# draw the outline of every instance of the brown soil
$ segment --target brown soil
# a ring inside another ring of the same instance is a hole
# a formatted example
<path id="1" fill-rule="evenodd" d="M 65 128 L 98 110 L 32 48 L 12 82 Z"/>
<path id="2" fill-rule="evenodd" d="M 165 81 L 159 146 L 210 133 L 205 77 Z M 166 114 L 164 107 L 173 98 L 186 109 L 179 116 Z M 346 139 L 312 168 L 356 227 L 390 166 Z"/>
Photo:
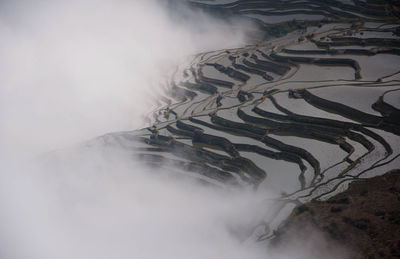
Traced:
<path id="1" fill-rule="evenodd" d="M 347 250 L 346 257 L 355 258 L 400 258 L 400 170 L 396 169 L 378 177 L 353 182 L 347 190 L 323 202 L 311 202 L 298 207 L 284 225 L 277 232 L 277 236 L 271 243 L 277 247 L 282 247 L 300 240 L 311 240 L 317 250 L 324 251 L 328 254 Z"/>

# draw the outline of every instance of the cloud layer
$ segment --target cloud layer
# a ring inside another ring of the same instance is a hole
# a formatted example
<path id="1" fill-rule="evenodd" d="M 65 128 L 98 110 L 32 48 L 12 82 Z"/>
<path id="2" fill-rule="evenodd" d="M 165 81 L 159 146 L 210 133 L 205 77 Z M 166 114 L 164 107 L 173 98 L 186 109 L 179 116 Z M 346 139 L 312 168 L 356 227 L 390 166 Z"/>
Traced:
<path id="1" fill-rule="evenodd" d="M 252 233 L 254 227 L 268 211 L 267 193 L 260 191 L 256 193 L 249 190 L 218 190 L 178 177 L 171 172 L 146 168 L 130 155 L 113 148 L 76 146 L 77 143 L 111 131 L 129 130 L 143 126 L 142 115 L 148 112 L 154 98 L 161 90 L 159 84 L 175 66 L 191 55 L 203 51 L 239 46 L 245 43 L 244 33 L 200 13 L 179 9 L 185 16 L 178 19 L 164 5 L 152 0 L 140 1 L 106 1 L 100 0 L 76 1 L 1 1 L 0 6 L 0 109 L 0 172 L 0 258 L 58 259 L 69 258 L 85 259 L 134 258 L 152 259 L 241 258 L 252 259 L 267 258 L 266 244 L 252 242 L 243 238 Z M 42 153 L 69 146 L 73 147 L 41 155 Z M 285 258 L 281 254 L 269 257 Z"/>
<path id="2" fill-rule="evenodd" d="M 243 35 L 201 14 L 188 12 L 186 16 L 191 22 L 184 23 L 180 20 L 171 20 L 171 10 L 167 11 L 164 6 L 155 1 L 88 1 L 3 1 L 0 5 L 0 31 L 2 38 L 0 45 L 0 63 L 1 119 L 0 130 L 3 146 L 9 152 L 17 147 L 23 150 L 46 150 L 86 139 L 112 131 L 127 130 L 143 126 L 142 115 L 148 112 L 153 102 L 150 98 L 160 92 L 160 80 L 184 58 L 201 51 L 240 45 L 243 41 Z"/>

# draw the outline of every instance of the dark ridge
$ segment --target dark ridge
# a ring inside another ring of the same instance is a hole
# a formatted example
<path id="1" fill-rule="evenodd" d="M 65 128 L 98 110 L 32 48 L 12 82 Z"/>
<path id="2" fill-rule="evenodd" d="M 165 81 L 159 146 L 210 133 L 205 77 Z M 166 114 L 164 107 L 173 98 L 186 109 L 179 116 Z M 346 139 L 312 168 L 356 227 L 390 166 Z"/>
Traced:
<path id="1" fill-rule="evenodd" d="M 232 78 L 233 78 L 242 82 L 246 82 L 246 81 L 251 78 L 248 75 L 233 69 L 229 67 L 225 67 L 221 65 L 214 63 L 206 63 L 206 65 L 212 66 L 217 70 L 220 72 L 225 74 Z"/>
<path id="2" fill-rule="evenodd" d="M 268 130 L 246 124 L 231 121 L 212 114 L 211 119 L 212 123 L 219 125 L 223 127 L 222 131 L 238 133 L 245 136 L 258 140 L 267 145 L 278 150 L 296 154 L 304 159 L 311 164 L 317 175 L 320 171 L 320 166 L 318 160 L 313 157 L 309 152 L 301 148 L 285 144 L 280 141 L 267 136 Z"/>
<path id="3" fill-rule="evenodd" d="M 383 118 L 373 115 L 365 113 L 340 103 L 331 101 L 324 99 L 312 94 L 306 89 L 299 89 L 294 91 L 299 94 L 305 101 L 314 106 L 320 109 L 331 112 L 331 113 L 335 113 L 358 122 L 363 123 L 369 125 L 377 125 L 381 123 Z"/>
<path id="4" fill-rule="evenodd" d="M 286 74 L 290 69 L 290 67 L 285 65 L 278 64 L 273 62 L 258 59 L 258 57 L 254 55 L 250 56 L 255 60 L 256 64 L 264 68 L 264 70 L 268 70 L 276 74 L 281 75 L 281 76 Z"/>
<path id="5" fill-rule="evenodd" d="M 233 64 L 233 66 L 234 68 L 242 70 L 249 73 L 256 74 L 262 76 L 265 80 L 270 81 L 274 80 L 273 79 L 273 77 L 269 76 L 266 72 L 252 68 L 250 68 L 246 66 L 238 64 Z"/>
<path id="6" fill-rule="evenodd" d="M 202 131 L 204 130 L 200 128 L 195 126 L 183 123 L 181 120 L 177 120 L 179 121 L 176 121 L 176 124 L 178 128 L 184 130 L 193 132 L 197 130 Z"/>
<path id="7" fill-rule="evenodd" d="M 188 98 L 191 100 L 197 96 L 197 94 L 196 93 L 179 87 L 174 84 L 169 92 L 169 95 L 175 99 L 179 101 L 184 101 Z"/>
<path id="8" fill-rule="evenodd" d="M 268 128 L 268 132 L 272 134 L 286 136 L 295 136 L 303 138 L 309 138 L 318 140 L 324 142 L 337 145 L 347 152 L 353 152 L 354 148 L 349 144 L 345 141 L 344 137 L 347 137 L 361 144 L 369 150 L 373 150 L 374 148 L 373 144 L 366 138 L 359 134 L 338 128 L 315 125 L 295 123 L 282 123 L 266 119 L 256 117 L 248 115 L 242 111 L 238 109 L 238 117 L 247 122 L 252 123 L 260 126 L 260 125 Z"/>
<path id="9" fill-rule="evenodd" d="M 365 39 L 354 37 L 331 37 L 331 42 L 325 42 L 317 41 L 313 42 L 319 47 L 322 48 L 328 48 L 332 46 L 348 46 L 352 45 L 359 46 L 373 46 L 392 47 L 399 48 L 400 46 L 400 40 L 395 39 L 375 38 L 365 38 Z"/>
<path id="10" fill-rule="evenodd" d="M 178 129 L 175 128 L 170 125 L 167 125 L 166 128 L 170 133 L 177 135 L 191 137 L 191 139 L 194 135 L 194 133 L 193 132 L 184 130 Z"/>
<path id="11" fill-rule="evenodd" d="M 400 110 L 389 104 L 384 101 L 382 96 L 380 96 L 376 102 L 372 104 L 372 108 L 377 111 L 381 113 L 387 120 L 388 121 L 394 124 L 396 124 L 400 125 Z"/>
<path id="12" fill-rule="evenodd" d="M 266 175 L 264 171 L 258 168 L 252 168 L 250 161 L 245 161 L 242 159 L 231 159 L 230 157 L 217 154 L 203 149 L 199 149 L 182 143 L 168 137 L 158 135 L 152 138 L 143 140 L 148 144 L 151 145 L 159 146 L 167 148 L 169 152 L 177 156 L 182 158 L 187 159 L 196 163 L 208 163 L 211 165 L 221 168 L 222 170 L 234 173 L 240 176 L 242 180 L 252 184 L 256 184 L 263 180 Z M 243 163 L 238 163 L 239 160 Z M 250 177 L 246 176 L 247 173 Z M 249 170 L 250 167 L 253 170 Z"/>
<path id="13" fill-rule="evenodd" d="M 195 131 L 194 131 L 192 136 L 192 140 L 194 144 L 199 143 L 207 145 L 207 146 L 218 147 L 223 150 L 227 153 L 234 158 L 236 158 L 240 156 L 240 155 L 237 151 L 233 145 L 229 140 L 225 138 L 202 133 L 202 131 L 197 130 Z"/>
<path id="14" fill-rule="evenodd" d="M 294 63 L 313 64 L 319 65 L 334 66 L 347 66 L 352 67 L 355 71 L 355 79 L 359 79 L 361 78 L 360 69 L 358 62 L 352 59 L 340 58 L 314 58 L 308 57 L 286 56 L 281 56 L 274 53 L 271 53 L 269 57 L 274 60 L 282 62 L 290 62 Z"/>
<path id="15" fill-rule="evenodd" d="M 204 3 L 200 3 L 190 2 L 195 6 L 208 10 L 223 11 L 221 10 L 230 11 L 236 13 L 240 12 L 242 10 L 246 10 L 268 8 L 273 8 L 283 12 L 287 9 L 305 9 L 305 8 L 317 11 L 319 10 L 334 14 L 342 18 L 354 18 L 359 17 L 351 13 L 367 15 L 378 17 L 387 15 L 385 8 L 384 3 L 381 3 L 373 5 L 357 1 L 357 6 L 355 6 L 332 0 L 326 1 L 317 1 L 297 3 L 267 0 L 252 1 L 244 0 L 225 4 L 208 5 Z M 337 10 L 330 8 L 333 6 L 342 10 Z"/>
<path id="16" fill-rule="evenodd" d="M 243 62 L 245 65 L 251 68 L 257 69 L 258 70 L 271 72 L 275 73 L 279 75 L 283 75 L 282 72 L 279 72 L 279 74 L 275 72 L 276 70 L 277 69 L 273 69 L 269 66 L 260 65 L 259 63 L 253 63 L 249 61 L 246 59 L 244 59 Z"/>
<path id="17" fill-rule="evenodd" d="M 274 16 L 297 15 L 295 14 L 315 15 L 319 15 L 332 18 L 335 19 L 339 19 L 338 15 L 333 14 L 334 12 L 339 13 L 344 17 L 353 18 L 357 18 L 357 16 L 350 13 L 347 13 L 332 10 L 332 12 L 327 11 L 322 8 L 314 7 L 310 6 L 312 5 L 307 5 L 307 8 L 314 9 L 312 10 L 301 10 L 281 11 L 277 11 L 279 12 L 273 11 L 249 10 L 239 11 L 240 14 L 254 14 Z M 304 4 L 302 7 L 304 8 Z M 315 19 L 318 20 L 320 19 Z"/>
<path id="18" fill-rule="evenodd" d="M 289 115 L 294 113 L 290 111 L 277 103 L 275 99 L 271 94 L 270 96 L 269 94 L 268 99 L 270 99 L 274 106 L 281 112 Z"/>
<path id="19" fill-rule="evenodd" d="M 183 82 L 180 84 L 187 88 L 192 90 L 196 90 L 207 94 L 211 94 L 212 95 L 217 93 L 218 91 L 216 87 L 212 85 L 205 83 L 197 83 Z"/>
<path id="20" fill-rule="evenodd" d="M 234 147 L 239 151 L 251 152 L 256 153 L 263 156 L 277 160 L 283 160 L 289 162 L 298 164 L 301 171 L 305 171 L 307 168 L 304 164 L 300 157 L 295 154 L 290 153 L 286 152 L 276 152 L 259 147 L 260 146 L 245 144 L 234 144 Z"/>
<path id="21" fill-rule="evenodd" d="M 218 79 L 210 78 L 205 76 L 201 74 L 200 73 L 199 78 L 200 80 L 198 81 L 208 83 L 231 89 L 234 85 L 235 84 L 231 82 Z"/>
<path id="22" fill-rule="evenodd" d="M 290 54 L 294 54 L 303 55 L 309 54 L 330 55 L 359 55 L 372 56 L 378 54 L 385 54 L 400 55 L 400 49 L 394 48 L 380 48 L 376 49 L 338 49 L 316 50 L 301 50 L 283 49 L 282 52 Z"/>
<path id="23" fill-rule="evenodd" d="M 391 132 L 397 135 L 400 135 L 400 131 L 399 127 L 393 124 L 388 123 L 387 118 L 385 121 L 385 117 L 380 117 L 366 113 L 360 111 L 345 105 L 318 97 L 312 94 L 308 91 L 304 89 L 300 89 L 295 91 L 307 102 L 312 105 L 318 108 L 329 112 L 337 114 L 350 119 L 364 124 L 367 126 L 378 128 Z"/>
<path id="24" fill-rule="evenodd" d="M 330 119 L 314 117 L 296 114 L 292 113 L 286 116 L 274 113 L 268 112 L 257 107 L 253 107 L 252 111 L 257 114 L 264 117 L 278 120 L 283 121 L 293 121 L 315 125 L 320 125 L 342 129 L 351 130 L 355 130 L 360 132 L 372 138 L 381 144 L 385 149 L 388 155 L 393 153 L 391 146 L 386 141 L 386 140 L 379 135 L 370 130 L 369 130 L 358 124 Z"/>

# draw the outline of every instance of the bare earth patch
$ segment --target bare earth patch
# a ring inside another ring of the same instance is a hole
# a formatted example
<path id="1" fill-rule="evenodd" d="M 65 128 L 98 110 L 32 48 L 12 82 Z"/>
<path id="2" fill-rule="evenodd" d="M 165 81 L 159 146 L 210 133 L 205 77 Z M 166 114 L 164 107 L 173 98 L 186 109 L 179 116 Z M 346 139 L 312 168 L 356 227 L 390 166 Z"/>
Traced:
<path id="1" fill-rule="evenodd" d="M 317 244 L 317 253 L 333 254 L 338 251 L 347 251 L 346 255 L 352 258 L 400 258 L 400 170 L 393 170 L 383 175 L 353 182 L 346 191 L 335 196 L 326 201 L 320 202 L 311 202 L 298 207 L 293 214 L 277 232 L 277 236 L 272 243 L 276 248 L 299 242 L 298 240 L 303 240 L 307 243 Z"/>

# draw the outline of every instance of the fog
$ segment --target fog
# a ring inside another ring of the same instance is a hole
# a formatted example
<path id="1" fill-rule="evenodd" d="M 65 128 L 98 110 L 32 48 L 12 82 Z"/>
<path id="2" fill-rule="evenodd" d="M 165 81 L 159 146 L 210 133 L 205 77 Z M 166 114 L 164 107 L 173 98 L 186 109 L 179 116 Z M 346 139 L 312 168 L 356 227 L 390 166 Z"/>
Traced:
<path id="1" fill-rule="evenodd" d="M 161 89 L 159 85 L 175 66 L 192 55 L 201 51 L 240 46 L 246 42 L 245 29 L 238 30 L 203 14 L 180 9 L 188 13 L 182 18 L 176 18 L 164 3 L 153 1 L 4 1 L 0 2 L 0 155 L 0 258 L 48 259 L 61 258 L 164 258 L 285 258 L 284 254 L 275 255 L 268 252 L 266 244 L 254 242 L 253 229 L 269 211 L 269 198 L 275 196 L 266 190 L 229 189 L 219 190 L 179 177 L 167 171 L 148 168 L 120 150 L 109 147 L 85 146 L 85 141 L 109 132 L 136 129 L 145 126 L 142 116 L 148 112 Z"/>
<path id="2" fill-rule="evenodd" d="M 218 26 L 210 19 L 201 14 L 193 15 L 192 19 L 196 20 L 194 32 L 180 20 L 172 21 L 169 14 L 161 5 L 154 1 L 122 1 L 2 1 L 0 5 L 0 30 L 2 37 L 0 44 L 1 105 L 2 117 L 1 131 L 8 149 L 15 147 L 15 141 L 18 147 L 46 150 L 113 131 L 133 129 L 143 126 L 141 115 L 148 112 L 150 106 L 154 101 L 149 98 L 157 93 L 163 75 L 185 58 L 200 51 L 239 45 L 245 40 L 242 35 L 222 25 Z M 25 132 L 28 126 L 30 133 Z"/>

